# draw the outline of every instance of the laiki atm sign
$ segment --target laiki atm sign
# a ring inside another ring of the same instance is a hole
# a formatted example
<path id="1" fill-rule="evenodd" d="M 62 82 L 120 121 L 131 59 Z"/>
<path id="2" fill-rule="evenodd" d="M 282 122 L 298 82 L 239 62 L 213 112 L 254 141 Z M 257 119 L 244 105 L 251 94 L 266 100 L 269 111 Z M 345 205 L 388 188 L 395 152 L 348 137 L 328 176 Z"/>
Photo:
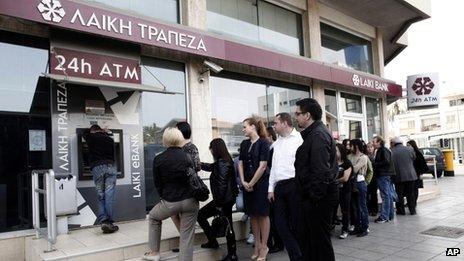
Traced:
<path id="1" fill-rule="evenodd" d="M 408 76 L 407 81 L 407 90 L 408 108 L 427 107 L 431 107 L 438 106 L 440 101 L 439 92 L 439 77 L 438 73 L 426 73 L 424 74 L 420 74 Z"/>

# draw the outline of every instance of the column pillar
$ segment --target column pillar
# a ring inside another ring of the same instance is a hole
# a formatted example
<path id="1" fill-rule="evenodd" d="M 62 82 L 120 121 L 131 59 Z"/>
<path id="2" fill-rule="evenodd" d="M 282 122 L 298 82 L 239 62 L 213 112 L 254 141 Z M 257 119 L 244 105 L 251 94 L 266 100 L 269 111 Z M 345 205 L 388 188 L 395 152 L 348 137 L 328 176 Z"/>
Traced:
<path id="1" fill-rule="evenodd" d="M 376 37 L 372 42 L 373 63 L 374 74 L 379 75 L 377 76 L 383 77 L 384 75 L 384 63 L 383 42 L 383 33 L 381 29 L 377 28 L 376 29 Z"/>
<path id="2" fill-rule="evenodd" d="M 203 68 L 203 58 L 192 57 L 185 63 L 187 74 L 187 93 L 189 109 L 188 119 L 192 129 L 192 142 L 198 147 L 201 161 L 211 161 L 212 159 L 209 149 L 209 143 L 212 138 L 212 127 L 211 118 L 212 114 L 211 107 L 211 90 L 209 84 L 209 72 L 199 75 Z M 206 0 L 182 0 L 181 4 L 182 8 L 182 24 L 192 27 L 205 30 L 206 24 Z M 199 80 L 200 76 L 204 79 L 201 83 Z"/>

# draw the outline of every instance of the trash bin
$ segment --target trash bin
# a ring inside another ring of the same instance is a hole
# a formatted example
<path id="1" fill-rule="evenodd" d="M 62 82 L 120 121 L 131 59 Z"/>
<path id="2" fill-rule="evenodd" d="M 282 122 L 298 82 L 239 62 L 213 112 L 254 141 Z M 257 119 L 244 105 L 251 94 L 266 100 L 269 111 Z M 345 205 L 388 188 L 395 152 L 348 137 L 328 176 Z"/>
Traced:
<path id="1" fill-rule="evenodd" d="M 62 216 L 76 214 L 77 212 L 77 185 L 75 176 L 69 175 L 70 176 L 55 177 L 55 209 L 57 217 Z M 46 210 L 46 202 L 44 206 Z M 45 210 L 45 216 L 47 214 Z"/>
<path id="2" fill-rule="evenodd" d="M 454 176 L 454 157 L 453 155 L 454 151 L 450 149 L 445 149 L 442 151 L 444 155 L 445 167 L 444 176 Z"/>

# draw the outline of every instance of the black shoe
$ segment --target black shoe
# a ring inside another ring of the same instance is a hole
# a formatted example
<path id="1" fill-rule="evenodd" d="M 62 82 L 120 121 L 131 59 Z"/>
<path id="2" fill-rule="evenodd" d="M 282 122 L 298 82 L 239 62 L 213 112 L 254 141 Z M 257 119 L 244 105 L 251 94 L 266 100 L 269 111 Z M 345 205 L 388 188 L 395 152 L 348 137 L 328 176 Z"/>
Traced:
<path id="1" fill-rule="evenodd" d="M 201 245 L 201 248 L 211 249 L 215 249 L 219 248 L 219 245 L 217 241 L 215 242 L 209 242 L 209 241 L 206 243 Z"/>
<path id="2" fill-rule="evenodd" d="M 403 211 L 396 211 L 396 214 L 399 215 L 405 215 L 405 212 Z"/>
<path id="3" fill-rule="evenodd" d="M 275 246 L 268 249 L 270 250 L 267 252 L 271 254 L 276 253 L 282 251 L 283 251 L 284 248 L 282 247 L 277 247 Z"/>
<path id="4" fill-rule="evenodd" d="M 356 236 L 359 237 L 363 237 L 368 235 L 368 233 L 369 232 L 365 231 L 360 233 Z"/>
<path id="5" fill-rule="evenodd" d="M 175 253 L 178 253 L 180 251 L 179 248 L 173 248 L 171 251 Z"/>
<path id="6" fill-rule="evenodd" d="M 231 255 L 230 254 L 226 255 L 223 259 L 220 260 L 223 261 L 237 261 L 238 259 L 237 255 L 235 254 Z"/>
<path id="7" fill-rule="evenodd" d="M 355 229 L 355 230 L 348 232 L 349 235 L 357 235 L 361 233 L 361 232 Z"/>
<path id="8" fill-rule="evenodd" d="M 410 215 L 416 215 L 417 213 L 415 210 L 414 211 L 410 211 Z"/>
<path id="9" fill-rule="evenodd" d="M 379 217 L 380 218 L 375 219 L 375 221 L 373 222 L 378 223 L 385 223 L 390 221 L 388 220 L 386 220 Z"/>
<path id="10" fill-rule="evenodd" d="M 103 222 L 101 228 L 104 234 L 108 234 L 113 233 L 119 230 L 119 227 L 116 225 L 115 225 L 112 223 L 105 222 L 104 224 Z"/>

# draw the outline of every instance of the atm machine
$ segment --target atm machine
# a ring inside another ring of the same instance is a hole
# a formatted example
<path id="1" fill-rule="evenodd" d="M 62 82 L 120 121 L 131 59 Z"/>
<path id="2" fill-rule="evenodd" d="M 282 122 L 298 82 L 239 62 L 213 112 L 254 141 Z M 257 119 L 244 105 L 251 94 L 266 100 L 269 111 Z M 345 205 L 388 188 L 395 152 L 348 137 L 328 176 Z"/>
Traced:
<path id="1" fill-rule="evenodd" d="M 84 131 L 94 124 L 110 130 L 114 139 L 115 165 L 117 172 L 114 212 L 116 222 L 146 218 L 145 205 L 143 136 L 140 109 L 140 98 L 142 94 L 138 91 L 122 90 L 110 87 L 92 86 L 55 82 L 52 86 L 52 144 L 54 157 L 53 168 L 58 175 L 71 175 L 77 178 L 77 203 L 79 213 L 69 219 L 69 223 L 76 227 L 87 226 L 96 224 L 98 213 L 98 200 L 92 175 L 89 168 L 89 150 L 83 135 Z M 65 93 L 66 97 L 59 97 Z"/>
<path id="2" fill-rule="evenodd" d="M 88 129 L 85 128 L 77 128 L 76 130 L 78 145 L 78 180 L 92 180 L 92 175 L 90 171 L 89 162 L 89 150 L 86 142 L 83 137 L 83 133 Z M 123 157 L 124 159 L 123 150 L 123 129 L 110 129 L 112 135 L 110 135 L 114 141 L 114 155 L 115 165 L 117 172 L 117 178 L 119 179 L 124 178 L 124 164 Z"/>

